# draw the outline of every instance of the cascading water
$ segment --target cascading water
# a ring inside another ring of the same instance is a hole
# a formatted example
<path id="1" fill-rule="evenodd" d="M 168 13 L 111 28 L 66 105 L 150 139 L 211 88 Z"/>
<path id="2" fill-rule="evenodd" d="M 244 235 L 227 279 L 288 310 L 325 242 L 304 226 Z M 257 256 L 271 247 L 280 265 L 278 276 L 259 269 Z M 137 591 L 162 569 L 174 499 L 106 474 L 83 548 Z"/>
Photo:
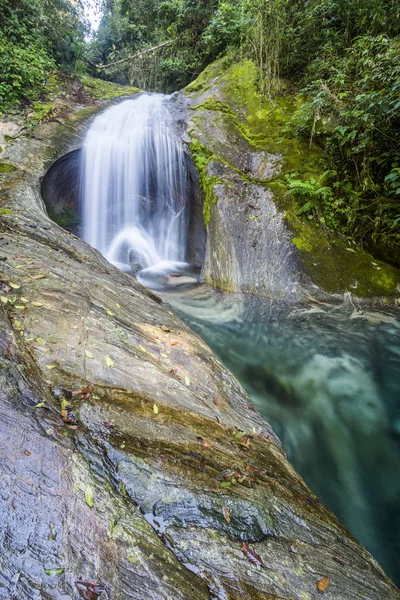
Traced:
<path id="1" fill-rule="evenodd" d="M 183 147 L 174 130 L 174 124 L 168 105 L 168 97 L 157 94 L 142 94 L 136 98 L 127 100 L 106 110 L 95 119 L 89 130 L 83 146 L 81 170 L 83 205 L 83 239 L 102 252 L 108 260 L 123 269 L 136 272 L 150 269 L 157 273 L 180 272 L 185 266 L 189 212 L 189 207 L 187 203 L 189 184 Z"/>

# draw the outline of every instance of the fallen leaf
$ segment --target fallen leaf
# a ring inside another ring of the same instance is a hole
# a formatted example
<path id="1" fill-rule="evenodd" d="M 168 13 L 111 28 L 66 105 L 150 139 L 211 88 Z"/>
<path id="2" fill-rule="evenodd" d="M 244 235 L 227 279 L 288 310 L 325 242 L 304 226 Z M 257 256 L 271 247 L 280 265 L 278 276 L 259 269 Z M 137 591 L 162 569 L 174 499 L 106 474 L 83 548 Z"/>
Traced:
<path id="1" fill-rule="evenodd" d="M 86 600 L 97 600 L 105 590 L 104 586 L 92 580 L 82 581 L 80 580 L 75 582 L 75 585 L 78 591 L 82 598 Z"/>
<path id="2" fill-rule="evenodd" d="M 188 387 L 190 384 L 190 378 L 186 375 L 184 377 L 185 383 Z"/>
<path id="3" fill-rule="evenodd" d="M 113 316 L 114 316 L 114 313 L 107 308 L 105 309 L 108 315 Z"/>
<path id="4" fill-rule="evenodd" d="M 225 519 L 228 523 L 231 521 L 230 514 L 226 506 L 224 505 L 223 504 L 222 509 L 223 515 Z"/>
<path id="5" fill-rule="evenodd" d="M 88 358 L 93 359 L 93 355 L 92 352 L 88 351 L 90 350 L 85 350 L 85 353 Z"/>
<path id="6" fill-rule="evenodd" d="M 89 484 L 86 488 L 85 495 L 85 500 L 87 505 L 88 505 L 91 509 L 94 503 L 94 494 L 93 489 Z"/>
<path id="7" fill-rule="evenodd" d="M 33 407 L 36 408 L 40 408 L 45 406 L 45 402 L 41 402 L 37 404 Z"/>
<path id="8" fill-rule="evenodd" d="M 172 341 L 171 344 L 171 346 L 175 346 L 175 345 L 179 344 L 179 341 Z"/>
<path id="9" fill-rule="evenodd" d="M 42 307 L 43 305 L 43 303 L 35 301 L 33 301 L 32 304 L 33 305 L 37 307 Z"/>
<path id="10" fill-rule="evenodd" d="M 224 404 L 221 404 L 218 400 L 214 399 L 213 398 L 213 402 L 217 407 L 224 408 L 223 405 Z"/>
<path id="11" fill-rule="evenodd" d="M 242 431 L 238 431 L 235 435 L 235 439 L 239 439 L 243 438 L 246 434 L 246 433 Z"/>
<path id="12" fill-rule="evenodd" d="M 242 552 L 251 563 L 256 565 L 263 566 L 263 562 L 261 558 L 254 548 L 253 548 L 246 543 L 243 543 L 241 547 Z"/>
<path id="13" fill-rule="evenodd" d="M 164 325 L 162 325 L 161 328 L 164 332 L 169 332 L 172 330 L 170 329 Z"/>
<path id="14" fill-rule="evenodd" d="M 27 307 L 24 305 L 15 305 L 16 310 L 17 309 L 23 310 Z"/>
<path id="15" fill-rule="evenodd" d="M 224 481 L 220 483 L 220 487 L 225 488 L 229 487 L 231 484 L 231 482 L 229 481 Z"/>
<path id="16" fill-rule="evenodd" d="M 55 576 L 59 575 L 63 573 L 65 569 L 61 567 L 60 568 L 48 569 L 44 569 L 46 574 L 50 576 Z"/>
<path id="17" fill-rule="evenodd" d="M 14 289 L 20 289 L 21 287 L 21 286 L 12 282 L 9 282 L 9 286 Z"/>
<path id="18" fill-rule="evenodd" d="M 108 355 L 107 354 L 105 361 L 106 359 L 106 362 L 107 366 L 111 368 L 114 367 L 114 362 L 112 358 Z"/>
<path id="19" fill-rule="evenodd" d="M 28 449 L 24 450 L 24 453 L 26 456 L 30 456 L 32 453 L 28 450 L 26 450 Z"/>
<path id="20" fill-rule="evenodd" d="M 0 296 L 0 301 L 4 303 L 5 305 L 8 301 L 8 298 L 4 296 Z"/>
<path id="21" fill-rule="evenodd" d="M 29 300 L 23 297 L 19 298 L 22 300 L 20 301 L 27 303 L 28 301 Z"/>
<path id="22" fill-rule="evenodd" d="M 153 406 L 153 411 L 156 416 L 159 412 L 159 409 L 157 405 L 155 403 Z"/>
<path id="23" fill-rule="evenodd" d="M 165 353 L 160 353 L 161 356 L 165 358 L 168 358 L 168 355 L 164 354 Z"/>
<path id="24" fill-rule="evenodd" d="M 60 414 L 63 419 L 64 420 L 68 419 L 68 417 L 67 410 L 63 409 L 62 409 Z"/>
<path id="25" fill-rule="evenodd" d="M 51 370 L 57 367 L 56 366 L 55 364 L 50 364 L 52 365 L 46 365 L 46 368 L 49 370 Z"/>
<path id="26" fill-rule="evenodd" d="M 34 340 L 40 345 L 44 345 L 46 344 L 46 340 L 43 338 L 39 337 Z"/>
<path id="27" fill-rule="evenodd" d="M 247 465 L 246 468 L 247 471 L 250 472 L 256 472 L 259 470 L 249 465 Z"/>
<path id="28" fill-rule="evenodd" d="M 47 274 L 41 273 L 36 275 L 34 275 L 29 277 L 33 280 L 37 280 L 45 278 Z"/>
<path id="29" fill-rule="evenodd" d="M 317 582 L 317 588 L 318 590 L 323 592 L 324 591 L 328 588 L 330 582 L 329 577 L 324 577 Z"/>

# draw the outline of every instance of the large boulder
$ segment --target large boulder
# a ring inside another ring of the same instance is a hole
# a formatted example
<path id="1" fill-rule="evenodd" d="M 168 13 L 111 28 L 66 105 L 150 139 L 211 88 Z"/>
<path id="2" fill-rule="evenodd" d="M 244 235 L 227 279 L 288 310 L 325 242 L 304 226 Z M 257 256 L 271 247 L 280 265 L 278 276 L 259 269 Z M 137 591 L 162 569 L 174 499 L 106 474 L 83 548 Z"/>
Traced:
<path id="1" fill-rule="evenodd" d="M 258 69 L 249 59 L 234 64 L 223 58 L 207 68 L 184 92 L 188 100 L 187 137 L 199 174 L 205 200 L 204 216 L 208 237 L 203 281 L 227 291 L 244 292 L 266 297 L 294 300 L 308 296 L 326 297 L 351 293 L 362 298 L 381 296 L 393 299 L 399 295 L 400 270 L 336 236 L 323 230 L 303 215 L 298 214 L 299 204 L 287 193 L 287 176 L 306 179 L 321 177 L 321 150 L 290 134 L 286 126 L 299 104 L 296 96 L 282 81 L 282 90 L 276 98 L 269 100 L 260 94 L 258 88 Z"/>

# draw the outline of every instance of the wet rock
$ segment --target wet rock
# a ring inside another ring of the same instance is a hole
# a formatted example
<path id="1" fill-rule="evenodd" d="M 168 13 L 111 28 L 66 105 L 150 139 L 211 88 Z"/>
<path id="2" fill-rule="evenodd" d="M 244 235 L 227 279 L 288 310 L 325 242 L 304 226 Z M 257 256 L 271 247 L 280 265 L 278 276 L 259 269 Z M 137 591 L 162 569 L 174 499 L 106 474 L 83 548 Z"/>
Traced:
<path id="1" fill-rule="evenodd" d="M 371 557 L 309 489 L 287 461 L 280 442 L 268 424 L 254 410 L 246 393 L 208 347 L 155 297 L 130 276 L 109 264 L 99 253 L 49 220 L 39 193 L 39 177 L 59 148 L 68 146 L 56 124 L 46 124 L 46 144 L 24 138 L 12 152 L 14 157 L 20 156 L 25 171 L 8 174 L 2 203 L 11 212 L 2 216 L 0 227 L 1 280 L 5 284 L 0 305 L 0 474 L 0 600 L 52 598 L 78 600 L 89 586 L 77 587 L 76 582 L 93 582 L 105 590 L 99 598 L 150 600 L 316 598 L 318 581 L 328 576 L 330 583 L 324 595 L 328 600 L 400 598 L 398 590 Z M 263 564 L 254 564 L 242 551 L 243 544 L 249 544 Z"/>

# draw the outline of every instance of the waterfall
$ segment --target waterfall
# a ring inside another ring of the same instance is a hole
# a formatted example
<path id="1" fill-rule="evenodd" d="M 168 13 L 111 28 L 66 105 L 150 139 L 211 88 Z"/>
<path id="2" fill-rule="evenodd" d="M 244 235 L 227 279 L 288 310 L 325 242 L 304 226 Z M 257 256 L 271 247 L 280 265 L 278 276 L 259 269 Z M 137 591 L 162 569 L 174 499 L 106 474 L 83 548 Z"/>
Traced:
<path id="1" fill-rule="evenodd" d="M 183 147 L 174 130 L 174 122 L 168 107 L 168 97 L 157 94 L 143 94 L 111 107 L 96 117 L 88 131 L 83 147 L 81 169 L 81 187 L 83 211 L 83 239 L 102 252 L 108 260 L 125 270 L 138 271 L 159 266 L 166 271 L 177 270 L 185 264 L 189 211 L 187 203 L 189 185 Z"/>

